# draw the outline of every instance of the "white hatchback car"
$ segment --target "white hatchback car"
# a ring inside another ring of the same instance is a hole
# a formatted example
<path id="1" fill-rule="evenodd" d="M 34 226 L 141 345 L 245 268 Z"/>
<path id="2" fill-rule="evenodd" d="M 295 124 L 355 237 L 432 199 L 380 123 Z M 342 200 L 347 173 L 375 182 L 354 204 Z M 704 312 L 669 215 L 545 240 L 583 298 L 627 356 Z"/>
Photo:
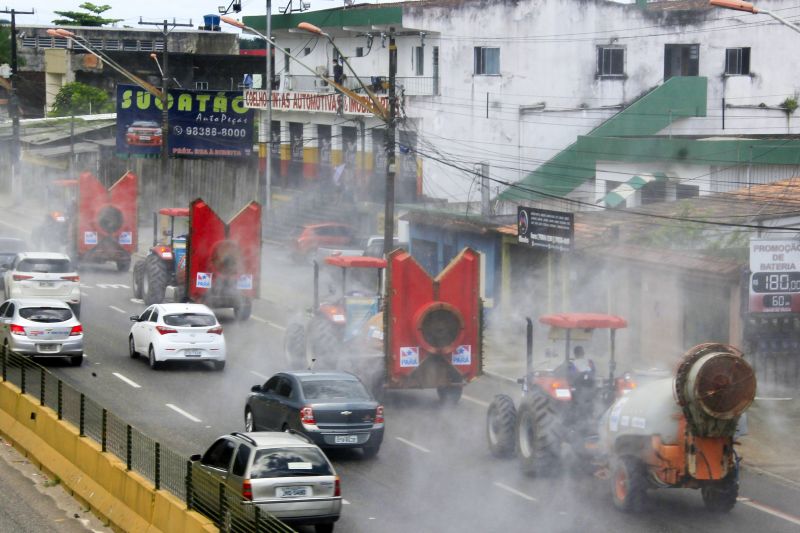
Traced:
<path id="1" fill-rule="evenodd" d="M 22 252 L 17 254 L 9 268 L 4 274 L 4 284 L 5 298 L 50 298 L 62 301 L 70 305 L 76 317 L 80 316 L 81 295 L 80 290 L 80 278 L 67 255 L 60 253 L 34 252 Z"/>
<path id="2" fill-rule="evenodd" d="M 71 309 L 66 303 L 53 299 L 10 299 L 0 305 L 0 340 L 5 348 L 20 354 L 37 357 L 67 357 L 72 366 L 81 366 L 83 359 L 83 329 L 81 324 L 75 317 Z"/>
<path id="3" fill-rule="evenodd" d="M 142 354 L 147 354 L 151 368 L 158 369 L 161 362 L 169 360 L 196 361 L 212 361 L 216 370 L 221 370 L 225 367 L 226 353 L 226 346 L 223 330 L 212 310 L 203 304 L 187 303 L 165 303 L 150 305 L 142 314 L 131 316 L 132 325 L 129 336 L 129 353 L 133 359 Z"/>

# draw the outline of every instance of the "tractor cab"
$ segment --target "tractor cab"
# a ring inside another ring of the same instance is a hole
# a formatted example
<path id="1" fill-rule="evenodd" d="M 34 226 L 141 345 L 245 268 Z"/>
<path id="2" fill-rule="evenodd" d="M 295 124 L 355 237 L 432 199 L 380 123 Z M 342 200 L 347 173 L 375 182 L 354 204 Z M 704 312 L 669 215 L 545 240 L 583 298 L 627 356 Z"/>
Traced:
<path id="1" fill-rule="evenodd" d="M 39 249 L 49 251 L 55 251 L 68 249 L 68 233 L 70 224 L 75 215 L 78 190 L 78 179 L 60 179 L 49 182 L 45 189 L 45 201 L 46 211 L 43 221 L 32 231 L 32 242 Z"/>
<path id="2" fill-rule="evenodd" d="M 186 244 L 189 231 L 189 208 L 162 208 L 153 214 L 153 241 L 151 252 L 168 261 L 173 263 L 173 268 L 178 271 L 186 253 Z"/>
<path id="3" fill-rule="evenodd" d="M 371 318 L 378 314 L 381 308 L 382 296 L 383 273 L 386 267 L 386 259 L 373 257 L 332 255 L 325 258 L 325 264 L 339 270 L 341 284 L 334 301 L 319 304 L 319 280 L 318 265 L 315 261 L 315 288 L 313 308 L 316 314 L 342 328 L 341 340 L 345 342 L 360 336 Z"/>

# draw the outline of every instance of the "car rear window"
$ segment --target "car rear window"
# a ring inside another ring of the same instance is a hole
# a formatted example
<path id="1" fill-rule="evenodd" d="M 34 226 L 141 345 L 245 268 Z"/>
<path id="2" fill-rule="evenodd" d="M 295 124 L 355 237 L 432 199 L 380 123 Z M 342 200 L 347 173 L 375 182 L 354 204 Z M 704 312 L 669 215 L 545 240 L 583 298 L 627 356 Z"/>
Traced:
<path id="1" fill-rule="evenodd" d="M 214 326 L 216 323 L 216 318 L 212 315 L 197 313 L 183 313 L 179 314 L 173 314 L 165 315 L 163 318 L 166 325 L 181 327 L 203 327 Z"/>
<path id="2" fill-rule="evenodd" d="M 304 476 L 316 476 L 333 475 L 330 467 L 322 452 L 317 448 L 307 448 L 271 449 L 262 449 L 257 451 L 253 463 L 250 475 L 251 479 Z"/>
<path id="3" fill-rule="evenodd" d="M 71 268 L 70 261 L 66 259 L 24 259 L 17 265 L 17 271 L 22 272 L 45 273 L 68 273 L 72 271 Z"/>
<path id="4" fill-rule="evenodd" d="M 31 321 L 43 323 L 51 323 L 64 322 L 71 319 L 73 315 L 70 309 L 63 308 L 41 307 L 29 307 L 27 308 L 20 308 L 19 313 L 20 317 Z"/>
<path id="5" fill-rule="evenodd" d="M 303 395 L 308 400 L 339 399 L 365 400 L 371 400 L 369 394 L 364 387 L 359 381 L 351 380 L 332 380 L 311 380 L 302 382 Z"/>

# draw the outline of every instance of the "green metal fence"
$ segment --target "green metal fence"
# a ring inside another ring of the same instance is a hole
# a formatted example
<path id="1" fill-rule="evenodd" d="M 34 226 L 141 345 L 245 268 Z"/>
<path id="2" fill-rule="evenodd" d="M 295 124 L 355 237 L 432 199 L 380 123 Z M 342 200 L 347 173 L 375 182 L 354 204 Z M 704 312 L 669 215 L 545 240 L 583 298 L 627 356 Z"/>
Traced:
<path id="1" fill-rule="evenodd" d="M 157 490 L 166 490 L 185 501 L 188 508 L 209 517 L 222 531 L 237 533 L 255 532 L 276 533 L 290 533 L 294 531 L 269 513 L 260 510 L 257 506 L 243 501 L 241 493 L 231 488 L 181 455 L 149 437 L 68 384 L 28 357 L 13 352 L 4 347 L 0 352 L 0 368 L 3 380 L 18 386 L 22 392 L 39 399 L 40 405 L 49 407 L 56 412 L 59 420 L 64 420 L 74 425 L 82 437 L 89 438 L 100 444 L 103 452 L 110 453 L 126 463 L 127 469 L 137 472 L 152 482 Z"/>

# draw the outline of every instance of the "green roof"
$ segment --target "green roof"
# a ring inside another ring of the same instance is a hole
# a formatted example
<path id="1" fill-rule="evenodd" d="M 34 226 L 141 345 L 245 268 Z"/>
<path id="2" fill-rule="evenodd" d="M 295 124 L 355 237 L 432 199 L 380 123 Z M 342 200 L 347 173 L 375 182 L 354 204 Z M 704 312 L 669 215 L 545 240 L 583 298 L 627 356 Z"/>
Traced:
<path id="1" fill-rule="evenodd" d="M 328 28 L 341 28 L 345 26 L 364 26 L 369 27 L 373 25 L 402 25 L 402 19 L 403 11 L 401 7 L 375 7 L 370 5 L 353 8 L 338 8 L 307 12 L 302 12 L 272 16 L 272 30 L 285 30 L 295 28 L 301 22 L 308 22 L 323 29 Z M 245 16 L 242 20 L 244 24 L 249 26 L 261 32 L 266 32 L 266 21 L 265 16 Z"/>

